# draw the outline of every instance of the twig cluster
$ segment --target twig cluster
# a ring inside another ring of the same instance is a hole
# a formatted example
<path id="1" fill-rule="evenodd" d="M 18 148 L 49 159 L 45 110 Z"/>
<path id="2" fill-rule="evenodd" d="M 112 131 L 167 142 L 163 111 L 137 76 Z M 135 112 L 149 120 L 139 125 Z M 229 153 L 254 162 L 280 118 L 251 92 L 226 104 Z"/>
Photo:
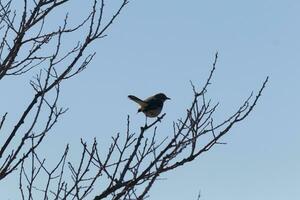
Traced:
<path id="1" fill-rule="evenodd" d="M 58 101 L 62 82 L 76 75 L 85 69 L 94 57 L 95 53 L 86 53 L 90 45 L 95 41 L 106 36 L 105 33 L 128 2 L 127 0 L 123 0 L 113 16 L 107 21 L 103 23 L 104 1 L 93 0 L 90 12 L 78 25 L 70 27 L 68 14 L 59 22 L 60 26 L 56 30 L 48 32 L 46 28 L 48 22 L 59 7 L 61 7 L 71 0 L 29 0 L 17 1 L 9 0 L 7 1 L 0 1 L 0 32 L 2 40 L 0 42 L 0 81 L 8 76 L 14 76 L 21 75 L 31 70 L 35 69 L 39 71 L 30 82 L 35 94 L 21 115 L 12 129 L 7 135 L 1 135 L 0 153 L 0 181 L 19 167 L 26 159 L 41 143 L 62 114 L 68 110 L 58 106 Z M 81 31 L 85 31 L 85 34 L 69 51 L 65 52 L 68 41 L 67 35 Z M 0 131 L 5 124 L 8 114 L 5 113 L 0 122 Z M 15 5 L 22 6 L 20 11 L 14 10 Z"/>

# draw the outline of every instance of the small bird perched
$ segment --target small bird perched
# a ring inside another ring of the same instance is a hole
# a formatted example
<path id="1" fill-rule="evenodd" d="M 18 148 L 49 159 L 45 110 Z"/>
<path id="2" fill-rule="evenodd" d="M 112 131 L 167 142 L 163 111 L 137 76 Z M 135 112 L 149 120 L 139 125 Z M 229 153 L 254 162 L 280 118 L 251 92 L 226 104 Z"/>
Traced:
<path id="1" fill-rule="evenodd" d="M 158 93 L 158 94 L 151 96 L 144 100 L 142 100 L 137 97 L 132 95 L 128 95 L 128 98 L 137 103 L 141 106 L 140 107 L 138 110 L 138 112 L 142 112 L 147 116 L 145 117 L 149 117 L 153 118 L 156 117 L 160 114 L 163 107 L 163 105 L 165 101 L 171 99 L 162 93 Z"/>

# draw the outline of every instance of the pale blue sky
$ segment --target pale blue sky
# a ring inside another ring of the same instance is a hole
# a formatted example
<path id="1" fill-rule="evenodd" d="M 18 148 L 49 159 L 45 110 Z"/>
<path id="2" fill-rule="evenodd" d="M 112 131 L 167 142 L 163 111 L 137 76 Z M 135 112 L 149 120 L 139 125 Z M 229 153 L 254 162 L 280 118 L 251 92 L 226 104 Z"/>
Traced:
<path id="1" fill-rule="evenodd" d="M 133 126 L 136 130 L 144 121 L 143 114 L 136 114 L 136 105 L 127 99 L 127 94 L 134 94 L 143 98 L 158 92 L 164 92 L 173 99 L 165 104 L 164 111 L 168 114 L 160 127 L 158 134 L 168 135 L 172 129 L 172 122 L 183 115 L 192 98 L 192 91 L 189 83 L 189 79 L 201 88 L 211 68 L 215 51 L 219 52 L 217 69 L 208 95 L 216 102 L 220 102 L 220 109 L 216 116 L 216 120 L 222 120 L 236 109 L 252 90 L 258 90 L 266 76 L 270 76 L 270 81 L 255 109 L 246 120 L 234 127 L 230 133 L 222 139 L 228 145 L 219 145 L 195 161 L 162 177 L 168 179 L 157 182 L 150 193 L 150 199 L 194 200 L 201 189 L 202 200 L 283 200 L 296 200 L 300 198 L 300 136 L 299 129 L 300 75 L 300 30 L 299 21 L 300 0 L 254 0 L 250 1 L 232 0 L 213 0 L 209 1 L 197 0 L 167 0 L 137 1 L 131 0 L 119 18 L 108 31 L 108 36 L 98 42 L 91 48 L 98 53 L 86 71 L 63 85 L 62 89 L 61 104 L 71 109 L 59 122 L 43 147 L 49 160 L 56 159 L 57 153 L 62 152 L 65 144 L 70 143 L 74 156 L 79 150 L 79 138 L 91 141 L 94 136 L 104 148 L 111 137 L 117 132 L 124 132 L 126 127 L 126 115 L 130 114 Z M 1 108 L 1 113 L 8 110 L 14 117 L 30 98 L 28 83 L 24 84 L 22 78 L 7 80 L 0 85 L 1 91 L 12 91 L 22 88 L 17 97 L 12 94 L 0 98 L 3 105 L 10 105 L 6 109 Z M 1 198 L 15 200 L 16 177 L 10 177 L 5 184 L 0 183 Z M 72 9 L 80 10 L 82 3 L 76 3 L 68 8 L 72 17 Z M 20 95 L 25 100 L 20 102 Z"/>

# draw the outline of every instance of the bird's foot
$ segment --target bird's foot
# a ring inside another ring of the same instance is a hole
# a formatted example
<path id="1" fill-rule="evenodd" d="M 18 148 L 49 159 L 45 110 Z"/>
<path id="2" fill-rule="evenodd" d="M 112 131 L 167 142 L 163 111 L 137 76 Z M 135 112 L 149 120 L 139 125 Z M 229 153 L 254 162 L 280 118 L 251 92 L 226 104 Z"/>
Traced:
<path id="1" fill-rule="evenodd" d="M 157 119 L 158 122 L 161 122 L 161 117 L 158 116 Z"/>

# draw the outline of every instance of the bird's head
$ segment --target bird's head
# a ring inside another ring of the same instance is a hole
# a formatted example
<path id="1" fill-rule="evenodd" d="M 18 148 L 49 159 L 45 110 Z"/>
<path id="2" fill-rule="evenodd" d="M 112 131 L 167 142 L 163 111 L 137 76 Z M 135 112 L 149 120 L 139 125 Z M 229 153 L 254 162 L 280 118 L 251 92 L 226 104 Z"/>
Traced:
<path id="1" fill-rule="evenodd" d="M 169 96 L 168 98 L 164 93 L 159 93 L 155 95 L 155 98 L 159 99 L 163 101 L 168 100 L 170 100 Z"/>

